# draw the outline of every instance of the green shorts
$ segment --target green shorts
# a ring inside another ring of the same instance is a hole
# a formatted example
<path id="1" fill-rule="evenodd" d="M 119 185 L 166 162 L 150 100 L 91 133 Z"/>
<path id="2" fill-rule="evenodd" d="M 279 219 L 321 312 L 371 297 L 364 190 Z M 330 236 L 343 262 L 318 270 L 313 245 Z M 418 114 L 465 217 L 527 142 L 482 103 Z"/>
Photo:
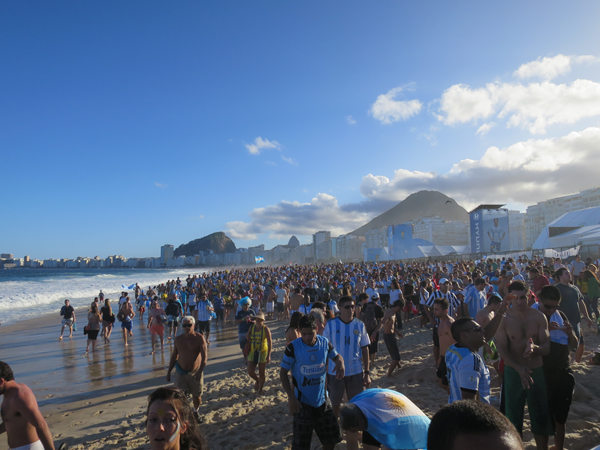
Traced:
<path id="1" fill-rule="evenodd" d="M 544 374 L 542 366 L 533 370 L 530 375 L 534 382 L 529 389 L 523 389 L 521 379 L 519 373 L 513 368 L 509 366 L 505 366 L 503 390 L 505 390 L 506 408 L 506 416 L 516 428 L 521 435 L 523 426 L 524 408 L 526 401 L 527 403 L 530 417 L 531 430 L 534 435 L 538 435 L 547 436 L 554 435 L 554 422 L 549 408 Z"/>

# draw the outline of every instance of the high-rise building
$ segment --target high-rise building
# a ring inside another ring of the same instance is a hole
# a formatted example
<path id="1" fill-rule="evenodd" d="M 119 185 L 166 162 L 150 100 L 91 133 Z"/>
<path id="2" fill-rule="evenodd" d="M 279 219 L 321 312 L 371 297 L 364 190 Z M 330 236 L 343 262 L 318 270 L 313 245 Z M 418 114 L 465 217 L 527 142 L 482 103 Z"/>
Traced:
<path id="1" fill-rule="evenodd" d="M 319 245 L 323 242 L 331 240 L 331 232 L 329 231 L 320 231 L 312 235 L 314 236 L 313 237 L 314 257 L 316 261 L 317 253 L 317 249 Z"/>
<path id="2" fill-rule="evenodd" d="M 168 244 L 161 246 L 161 255 L 160 260 L 162 265 L 166 266 L 168 261 L 174 257 L 174 246 L 169 244 Z"/>
<path id="3" fill-rule="evenodd" d="M 547 200 L 528 207 L 525 222 L 525 247 L 530 248 L 547 225 L 561 216 L 566 213 L 583 209 L 600 206 L 600 188 L 594 188 L 579 192 L 579 193 Z"/>
<path id="4" fill-rule="evenodd" d="M 457 246 L 468 245 L 469 237 L 469 223 L 460 221 L 451 221 L 438 217 L 422 218 L 415 222 L 413 228 L 413 237 L 423 239 L 437 245 L 453 245 Z"/>
<path id="5" fill-rule="evenodd" d="M 525 249 L 525 224 L 526 214 L 517 210 L 509 210 L 508 213 L 509 225 L 510 247 L 510 251 L 519 251 Z"/>

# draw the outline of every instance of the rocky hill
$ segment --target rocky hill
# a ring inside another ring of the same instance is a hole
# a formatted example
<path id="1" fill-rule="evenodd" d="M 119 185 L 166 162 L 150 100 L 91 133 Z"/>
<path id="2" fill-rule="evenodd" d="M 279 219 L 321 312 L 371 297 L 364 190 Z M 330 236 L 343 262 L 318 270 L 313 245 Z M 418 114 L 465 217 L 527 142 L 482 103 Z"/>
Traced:
<path id="1" fill-rule="evenodd" d="M 410 195 L 404 200 L 389 210 L 376 217 L 366 224 L 349 234 L 364 236 L 366 232 L 372 229 L 390 225 L 394 225 L 417 220 L 423 218 L 438 216 L 446 220 L 452 220 L 466 222 L 469 220 L 468 212 L 464 208 L 457 204 L 455 200 L 438 191 L 420 191 Z"/>
<path id="2" fill-rule="evenodd" d="M 182 255 L 189 256 L 197 255 L 201 251 L 207 251 L 212 250 L 215 254 L 232 253 L 236 252 L 236 246 L 232 240 L 222 232 L 216 232 L 202 238 L 193 240 L 185 244 L 180 245 L 174 252 L 174 256 L 177 257 Z"/>

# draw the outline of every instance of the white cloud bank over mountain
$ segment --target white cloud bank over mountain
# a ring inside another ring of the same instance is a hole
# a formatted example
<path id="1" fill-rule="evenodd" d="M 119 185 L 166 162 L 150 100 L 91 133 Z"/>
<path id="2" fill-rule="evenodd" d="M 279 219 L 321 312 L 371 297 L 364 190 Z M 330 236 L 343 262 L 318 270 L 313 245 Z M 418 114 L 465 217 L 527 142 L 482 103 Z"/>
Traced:
<path id="1" fill-rule="evenodd" d="M 456 199 L 458 203 L 468 209 L 482 203 L 516 203 L 524 205 L 588 188 L 598 185 L 597 168 L 600 163 L 600 128 L 591 127 L 579 132 L 572 132 L 562 137 L 545 139 L 532 139 L 514 144 L 506 148 L 489 147 L 479 160 L 466 159 L 458 162 L 445 174 L 397 169 L 391 179 L 384 175 L 367 174 L 360 183 L 360 192 L 365 199 L 359 203 L 339 205 L 337 199 L 331 195 L 320 193 L 308 203 L 284 201 L 262 208 L 257 208 L 250 212 L 250 222 L 229 222 L 226 226 L 231 237 L 241 239 L 256 239 L 259 234 L 268 233 L 275 238 L 297 235 L 309 235 L 321 229 L 331 230 L 334 235 L 352 231 L 413 193 L 420 190 L 437 190 Z"/>

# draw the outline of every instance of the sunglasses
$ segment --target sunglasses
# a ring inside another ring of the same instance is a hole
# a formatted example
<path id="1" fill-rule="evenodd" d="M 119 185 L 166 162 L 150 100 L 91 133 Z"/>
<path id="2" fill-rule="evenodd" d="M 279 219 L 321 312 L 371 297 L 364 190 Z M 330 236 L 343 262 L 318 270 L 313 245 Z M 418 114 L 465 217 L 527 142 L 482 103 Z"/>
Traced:
<path id="1" fill-rule="evenodd" d="M 189 323 L 185 323 L 187 324 L 183 324 L 182 327 L 187 328 L 191 328 L 193 325 Z"/>
<path id="2" fill-rule="evenodd" d="M 542 303 L 545 309 L 552 310 L 557 310 L 558 306 L 553 306 L 543 303 Z"/>
<path id="3" fill-rule="evenodd" d="M 355 305 L 345 305 L 343 308 L 347 310 L 354 309 L 355 309 Z"/>

